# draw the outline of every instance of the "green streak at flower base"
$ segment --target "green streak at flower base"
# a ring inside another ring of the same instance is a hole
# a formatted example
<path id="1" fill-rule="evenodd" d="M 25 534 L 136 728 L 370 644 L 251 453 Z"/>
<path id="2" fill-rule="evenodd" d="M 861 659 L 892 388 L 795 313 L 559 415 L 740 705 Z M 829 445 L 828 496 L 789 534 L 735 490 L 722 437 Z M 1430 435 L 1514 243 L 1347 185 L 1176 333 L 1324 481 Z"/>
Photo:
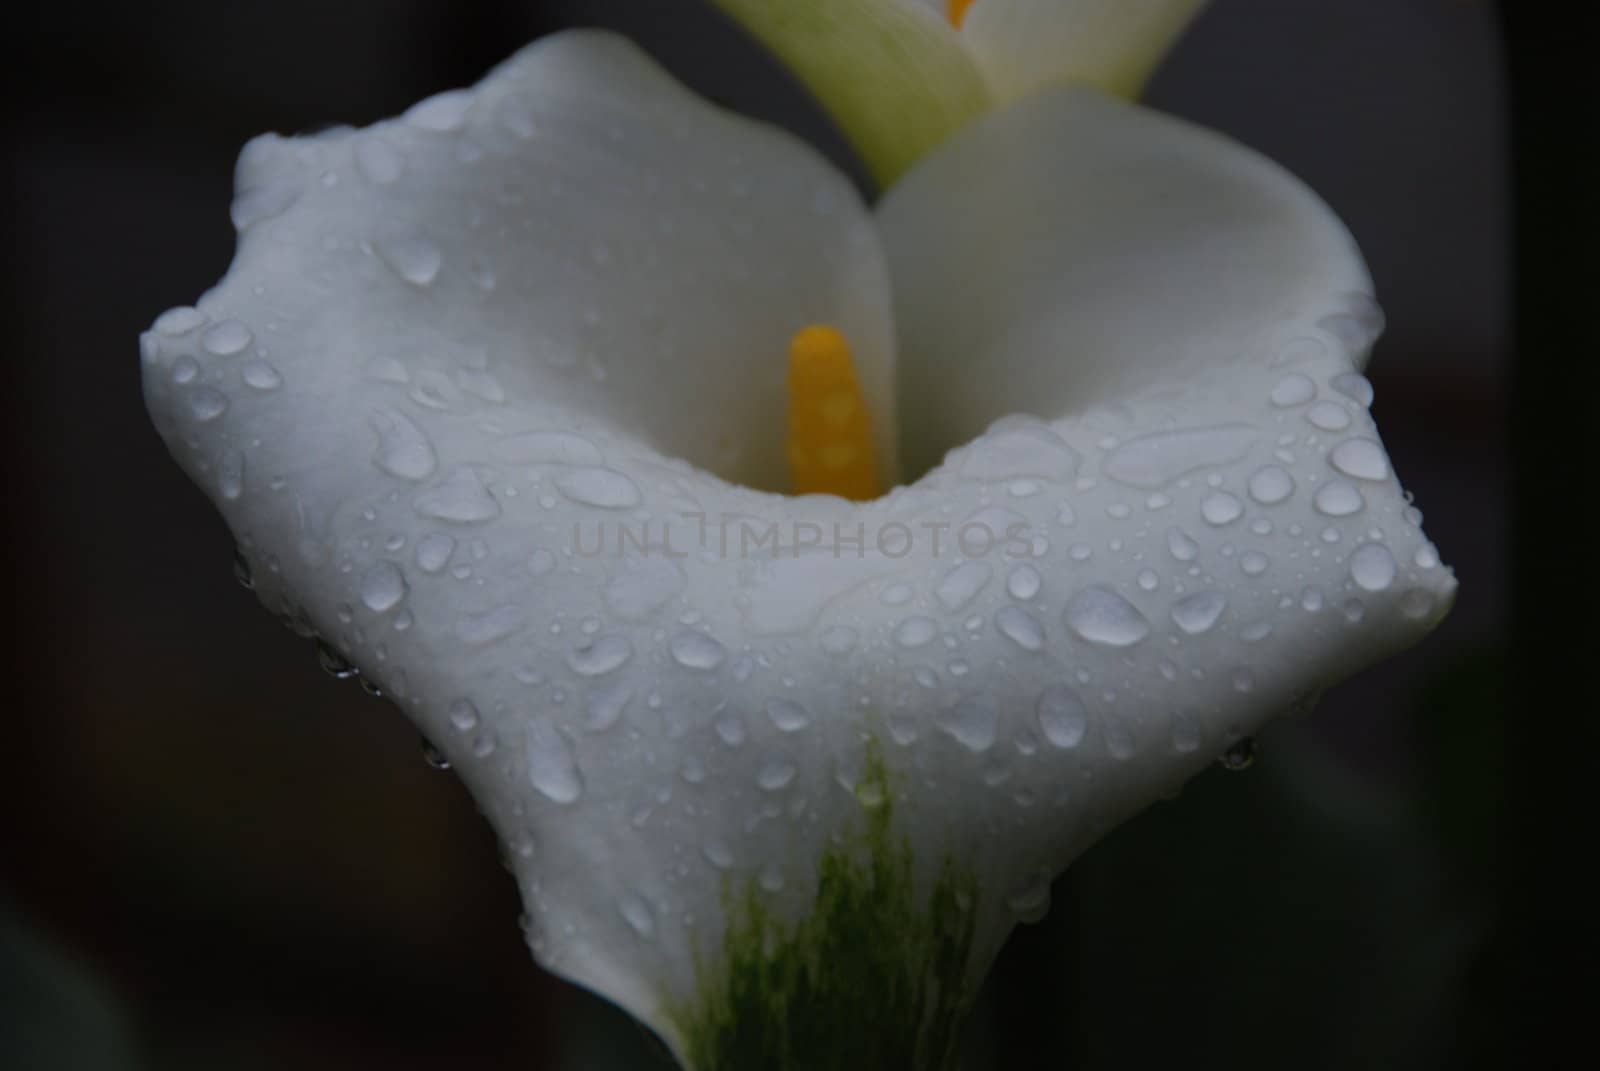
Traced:
<path id="1" fill-rule="evenodd" d="M 719 962 L 697 962 L 701 991 L 696 1006 L 677 1015 L 689 1066 L 697 1071 L 947 1071 L 954 1066 L 959 1030 L 974 996 L 967 968 L 974 937 L 978 888 L 976 876 L 947 858 L 925 901 L 918 898 L 909 840 L 893 837 L 888 773 L 875 740 L 868 744 L 866 770 L 856 790 L 865 812 L 865 830 L 830 847 L 819 860 L 819 887 L 811 913 L 790 927 L 773 917 L 753 883 L 725 896 L 728 926 Z"/>

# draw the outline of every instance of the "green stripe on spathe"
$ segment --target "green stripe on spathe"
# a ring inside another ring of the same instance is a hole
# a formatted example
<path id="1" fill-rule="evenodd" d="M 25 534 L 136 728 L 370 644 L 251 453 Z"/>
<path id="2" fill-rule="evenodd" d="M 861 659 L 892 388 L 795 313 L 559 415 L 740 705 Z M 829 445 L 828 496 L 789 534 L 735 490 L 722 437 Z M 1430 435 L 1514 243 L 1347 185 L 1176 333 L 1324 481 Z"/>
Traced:
<path id="1" fill-rule="evenodd" d="M 727 928 L 719 958 L 697 962 L 699 993 L 694 1006 L 674 1015 L 692 1071 L 947 1071 L 954 1067 L 959 1029 L 974 996 L 967 971 L 974 935 L 979 888 L 976 876 L 947 857 L 925 901 L 916 896 L 911 842 L 892 833 L 893 807 L 888 772 L 876 741 L 868 741 L 865 772 L 855 792 L 863 807 L 864 829 L 847 832 L 818 861 L 819 887 L 811 913 L 789 926 L 774 917 L 753 881 L 726 893 Z"/>

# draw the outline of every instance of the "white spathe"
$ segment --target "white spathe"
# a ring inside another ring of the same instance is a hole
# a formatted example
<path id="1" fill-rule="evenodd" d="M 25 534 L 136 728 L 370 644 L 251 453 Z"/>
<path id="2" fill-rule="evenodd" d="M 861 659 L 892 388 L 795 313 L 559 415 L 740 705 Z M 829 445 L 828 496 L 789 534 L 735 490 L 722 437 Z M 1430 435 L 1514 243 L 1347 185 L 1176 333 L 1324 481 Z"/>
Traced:
<path id="1" fill-rule="evenodd" d="M 854 781 L 875 738 L 896 786 L 895 818 L 928 878 L 948 853 L 983 878 L 976 976 L 1018 918 L 1037 916 L 1051 877 L 1097 836 L 1311 693 L 1420 637 L 1447 609 L 1454 590 L 1379 446 L 1360 369 L 1380 321 L 1364 269 L 1343 226 L 1285 172 L 1225 139 L 1083 89 L 1048 90 L 984 120 L 927 158 L 872 218 L 844 180 L 799 142 L 695 100 L 620 39 L 575 32 L 528 47 L 471 90 L 440 95 L 372 129 L 251 142 L 238 166 L 240 248 L 227 277 L 193 307 L 168 311 L 141 340 L 148 408 L 172 452 L 226 516 L 268 607 L 308 625 L 382 686 L 452 762 L 507 846 L 541 963 L 610 997 L 679 1042 L 663 1009 L 694 994 L 694 948 L 714 962 L 728 881 L 753 883 L 781 919 L 807 910 L 822 850 L 862 821 Z M 870 504 L 760 493 L 781 479 L 784 345 L 809 322 L 833 323 L 852 341 L 888 459 L 897 409 L 917 465 L 974 435 L 918 481 Z"/>

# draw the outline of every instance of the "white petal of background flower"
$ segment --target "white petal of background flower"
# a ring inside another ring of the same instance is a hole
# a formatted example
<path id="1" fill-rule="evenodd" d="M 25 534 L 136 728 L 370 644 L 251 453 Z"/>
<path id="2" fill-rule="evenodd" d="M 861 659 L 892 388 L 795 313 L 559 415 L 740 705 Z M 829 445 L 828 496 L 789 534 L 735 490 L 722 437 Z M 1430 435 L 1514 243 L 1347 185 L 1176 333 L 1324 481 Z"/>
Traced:
<path id="1" fill-rule="evenodd" d="M 584 34 L 535 45 L 470 92 L 441 96 L 369 131 L 253 143 L 240 163 L 241 250 L 229 277 L 194 309 L 168 312 L 145 338 L 147 400 L 168 445 L 229 518 L 269 606 L 304 618 L 387 690 L 452 760 L 507 846 L 542 963 L 603 992 L 676 1039 L 663 1007 L 694 993 L 694 948 L 715 949 L 727 880 L 757 881 L 780 918 L 806 910 L 820 853 L 859 818 L 864 736 L 879 740 L 923 877 L 952 856 L 984 876 L 976 976 L 1017 919 L 1038 916 L 1050 877 L 1106 828 L 1174 787 L 1239 738 L 1337 677 L 1418 636 L 1445 608 L 1454 583 L 1425 541 L 1376 442 L 1356 364 L 1376 330 L 1363 269 L 1338 222 L 1281 171 L 1223 140 L 1080 91 L 1042 94 L 931 156 L 884 208 L 921 457 L 1018 410 L 923 479 L 872 504 L 781 498 L 732 486 L 704 470 L 764 482 L 778 463 L 781 345 L 805 321 L 833 322 L 855 343 L 886 436 L 891 374 L 887 284 L 871 224 L 843 181 L 793 141 L 700 106 L 620 42 Z M 783 554 L 745 538 L 773 524 L 788 547 L 802 526 L 864 532 L 864 552 Z M 649 524 L 656 553 L 579 554 L 583 542 Z M 745 518 L 726 545 L 699 538 L 696 516 Z M 1341 406 L 1350 422 L 1334 432 L 1308 418 L 1318 403 Z"/>

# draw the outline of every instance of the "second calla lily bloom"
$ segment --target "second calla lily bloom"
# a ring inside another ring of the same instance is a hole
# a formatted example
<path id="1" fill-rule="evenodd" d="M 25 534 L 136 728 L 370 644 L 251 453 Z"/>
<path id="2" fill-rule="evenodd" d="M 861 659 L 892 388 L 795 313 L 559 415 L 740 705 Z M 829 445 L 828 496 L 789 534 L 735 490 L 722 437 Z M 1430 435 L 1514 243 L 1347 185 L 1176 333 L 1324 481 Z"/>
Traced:
<path id="1" fill-rule="evenodd" d="M 165 312 L 142 340 L 147 405 L 174 455 L 228 519 L 263 603 L 319 637 L 383 688 L 450 760 L 499 834 L 527 905 L 527 937 L 540 962 L 629 1008 L 693 1068 L 946 1067 L 958 1017 L 1011 928 L 1047 908 L 1049 881 L 1093 840 L 1322 687 L 1419 638 L 1448 609 L 1454 589 L 1379 445 L 1361 368 L 1382 321 L 1355 246 L 1328 208 L 1277 166 L 1224 138 L 1084 88 L 1047 88 L 980 119 L 920 161 L 872 212 L 845 179 L 795 139 L 702 103 L 620 38 L 573 32 L 524 49 L 471 90 L 443 94 L 373 128 L 253 141 L 239 160 L 235 264 L 198 305 Z M 853 361 L 838 417 L 859 403 L 871 421 L 849 425 L 885 488 L 903 471 L 919 478 L 870 501 L 784 494 L 796 445 L 785 435 L 790 347 Z"/>

